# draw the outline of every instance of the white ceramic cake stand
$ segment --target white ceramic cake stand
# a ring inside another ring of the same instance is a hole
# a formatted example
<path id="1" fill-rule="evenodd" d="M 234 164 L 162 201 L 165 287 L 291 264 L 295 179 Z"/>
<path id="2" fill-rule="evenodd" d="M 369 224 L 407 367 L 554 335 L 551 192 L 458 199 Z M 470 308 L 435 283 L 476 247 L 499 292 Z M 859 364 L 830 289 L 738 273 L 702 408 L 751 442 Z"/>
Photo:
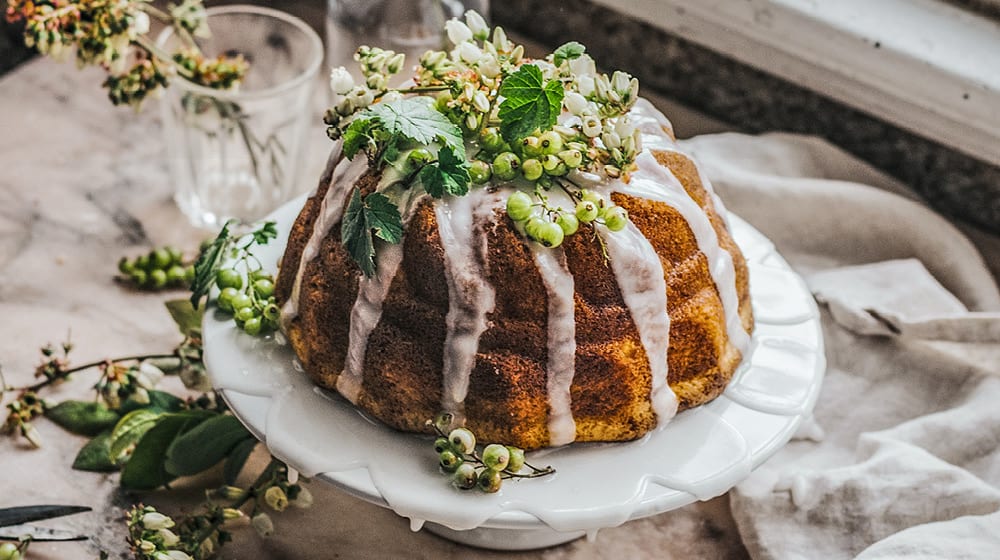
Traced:
<path id="1" fill-rule="evenodd" d="M 724 494 L 786 443 L 813 408 L 822 380 L 825 364 L 818 313 L 809 290 L 762 234 L 735 216 L 730 216 L 732 231 L 748 260 L 756 325 L 750 352 L 724 394 L 709 404 L 681 413 L 664 427 L 635 442 L 608 444 L 576 444 L 529 454 L 528 461 L 539 466 L 552 465 L 557 473 L 540 479 L 506 481 L 498 494 L 456 490 L 438 469 L 431 438 L 396 431 L 365 417 L 346 401 L 313 385 L 295 361 L 291 349 L 275 337 L 253 338 L 240 332 L 228 317 L 209 312 L 204 321 L 205 362 L 215 387 L 221 390 L 236 416 L 269 447 L 271 453 L 306 476 L 322 479 L 359 498 L 389 508 L 410 520 L 414 531 L 427 524 L 428 530 L 462 543 L 492 549 L 523 550 L 561 544 L 598 530 Z M 302 204 L 301 198 L 279 209 L 272 217 L 278 222 L 279 238 L 257 253 L 265 264 L 274 266 L 282 254 L 290 228 Z"/>

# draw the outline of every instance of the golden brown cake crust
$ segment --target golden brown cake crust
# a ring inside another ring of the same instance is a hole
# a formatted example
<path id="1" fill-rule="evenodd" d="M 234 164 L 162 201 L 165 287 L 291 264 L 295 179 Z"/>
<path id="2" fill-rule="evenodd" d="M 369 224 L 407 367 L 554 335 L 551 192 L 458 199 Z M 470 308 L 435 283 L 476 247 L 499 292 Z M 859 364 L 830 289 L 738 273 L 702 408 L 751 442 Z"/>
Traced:
<path id="1" fill-rule="evenodd" d="M 496 304 L 481 337 L 465 403 L 468 425 L 483 441 L 495 441 L 530 449 L 548 445 L 549 400 L 546 384 L 548 296 L 526 240 L 502 210 L 495 210 L 485 232 L 486 252 L 476 256 L 496 294 Z M 424 432 L 424 422 L 439 412 L 449 296 L 442 248 L 432 201 L 426 198 L 416 209 L 404 235 L 402 264 L 392 281 L 379 321 L 369 337 L 358 407 L 394 428 Z M 652 372 L 639 335 L 610 267 L 604 264 L 600 244 L 589 235 L 568 236 L 562 246 L 575 287 L 576 360 L 570 393 L 577 441 L 618 441 L 638 438 L 656 425 L 657 419 L 650 402 Z M 667 377 L 682 410 L 708 402 L 723 391 L 742 357 L 726 333 L 726 320 L 719 293 L 690 227 L 678 212 L 666 204 L 615 193 L 612 201 L 628 210 L 630 219 L 660 254 L 666 283 L 670 331 Z M 287 336 L 309 375 L 321 386 L 333 389 L 345 363 L 351 308 L 357 296 L 360 272 L 340 243 L 339 227 L 333 227 L 323 243 L 318 257 L 304 266 L 297 315 L 286 327 Z M 721 246 L 733 256 L 741 321 L 748 332 L 752 325 L 746 264 L 691 161 L 677 152 L 654 152 L 656 159 L 670 169 L 710 218 Z M 280 305 L 290 298 L 297 264 L 312 231 L 328 181 L 325 176 L 315 196 L 309 198 L 293 226 L 276 285 Z M 376 178 L 368 174 L 362 178 L 363 190 L 371 190 Z"/>

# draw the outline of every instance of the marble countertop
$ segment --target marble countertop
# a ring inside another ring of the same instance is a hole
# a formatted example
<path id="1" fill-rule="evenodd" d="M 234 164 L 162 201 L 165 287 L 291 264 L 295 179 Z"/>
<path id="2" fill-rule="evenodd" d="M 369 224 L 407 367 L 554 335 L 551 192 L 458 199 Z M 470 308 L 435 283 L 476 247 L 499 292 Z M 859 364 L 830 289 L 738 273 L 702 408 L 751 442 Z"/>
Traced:
<path id="1" fill-rule="evenodd" d="M 101 72 L 77 70 L 74 64 L 37 59 L 0 78 L 0 112 L 3 116 L 0 139 L 0 363 L 9 386 L 30 384 L 41 346 L 72 337 L 72 362 L 79 364 L 102 358 L 172 349 L 179 337 L 162 303 L 182 294 L 133 292 L 112 281 L 119 257 L 143 254 L 151 247 L 170 244 L 193 251 L 200 240 L 214 233 L 192 228 L 175 207 L 165 165 L 156 101 L 138 113 L 110 105 L 100 87 Z M 274 515 L 278 534 L 263 540 L 250 529 L 242 530 L 224 552 L 228 558 L 516 558 L 553 560 L 615 558 L 739 558 L 747 556 L 732 521 L 726 496 L 600 532 L 595 543 L 584 540 L 542 551 L 504 554 L 466 548 L 425 532 L 410 533 L 408 521 L 385 509 L 360 501 L 318 481 L 310 487 L 316 499 L 313 508 Z M 201 501 L 203 486 L 219 484 L 218 473 L 180 482 L 173 491 L 126 495 L 117 490 L 117 476 L 70 470 L 73 458 L 84 441 L 43 420 L 36 422 L 45 446 L 33 451 L 21 440 L 0 438 L 0 466 L 3 476 L 0 506 L 57 502 L 90 505 L 95 511 L 59 521 L 93 537 L 85 543 L 34 543 L 29 558 L 94 558 L 100 548 L 117 557 L 127 557 L 121 513 L 136 499 L 175 513 L 190 511 Z M 317 177 L 330 142 L 323 135 L 318 108 L 313 140 L 303 177 Z M 86 373 L 46 394 L 50 399 L 87 398 L 97 373 Z M 257 472 L 268 458 L 260 448 L 246 471 Z"/>

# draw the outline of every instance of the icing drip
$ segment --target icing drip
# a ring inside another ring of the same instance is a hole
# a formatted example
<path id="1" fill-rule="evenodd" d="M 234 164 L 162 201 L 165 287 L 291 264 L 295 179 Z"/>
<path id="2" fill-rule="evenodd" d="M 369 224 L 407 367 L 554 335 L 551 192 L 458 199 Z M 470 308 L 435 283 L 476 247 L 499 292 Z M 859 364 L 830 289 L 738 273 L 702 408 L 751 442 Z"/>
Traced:
<path id="1" fill-rule="evenodd" d="M 442 409 L 454 413 L 460 420 L 464 415 L 464 402 L 468 389 L 470 376 L 476 360 L 479 338 L 488 326 L 487 315 L 493 311 L 495 303 L 495 291 L 485 278 L 482 262 L 486 254 L 486 237 L 476 223 L 490 219 L 495 208 L 503 204 L 504 198 L 497 193 L 491 193 L 484 189 L 477 189 L 462 197 L 447 197 L 437 202 L 435 210 L 444 257 L 445 273 L 449 295 L 449 310 L 446 317 L 447 332 L 443 357 L 443 380 Z"/>
<path id="2" fill-rule="evenodd" d="M 624 301 L 630 312 L 649 362 L 652 378 L 651 401 L 659 425 L 663 426 L 676 413 L 678 401 L 667 383 L 667 354 L 669 343 L 670 320 L 667 310 L 666 286 L 661 260 L 652 245 L 630 221 L 624 230 L 612 233 L 602 226 L 597 227 L 606 244 L 611 267 L 616 277 Z"/>
<path id="3" fill-rule="evenodd" d="M 556 446 L 571 443 L 576 438 L 576 426 L 572 415 L 570 389 L 575 372 L 575 356 L 576 352 L 575 327 L 574 280 L 567 267 L 564 253 L 543 247 L 535 243 L 530 243 L 536 265 L 545 285 L 548 298 L 547 389 L 549 404 L 549 445 Z"/>
<path id="4" fill-rule="evenodd" d="M 639 169 L 632 174 L 630 183 L 614 183 L 611 188 L 623 193 L 668 204 L 684 217 L 695 236 L 700 250 L 707 258 L 709 270 L 717 288 L 725 312 L 727 332 L 732 343 L 745 355 L 751 339 L 743 327 L 738 308 L 739 301 L 735 281 L 735 270 L 731 254 L 720 246 L 717 234 L 706 213 L 688 194 L 677 178 L 666 168 L 660 165 L 649 152 L 643 152 L 635 159 Z"/>
<path id="5" fill-rule="evenodd" d="M 283 330 L 287 328 L 289 322 L 298 315 L 298 303 L 302 278 L 306 265 L 316 257 L 324 240 L 333 226 L 339 223 L 350 188 L 360 177 L 367 168 L 367 159 L 358 157 L 352 161 L 342 160 L 336 167 L 328 189 L 321 204 L 318 216 L 310 237 L 302 252 L 297 268 L 291 294 L 282 309 L 280 319 Z"/>
<path id="6" fill-rule="evenodd" d="M 338 377 L 336 387 L 339 392 L 352 403 L 356 403 L 360 392 L 363 376 L 363 370 L 369 336 L 380 320 L 384 301 L 403 258 L 403 248 L 401 242 L 396 244 L 380 243 L 375 255 L 376 271 L 373 277 L 360 276 L 358 294 L 351 312 L 348 351 L 343 372 Z"/>

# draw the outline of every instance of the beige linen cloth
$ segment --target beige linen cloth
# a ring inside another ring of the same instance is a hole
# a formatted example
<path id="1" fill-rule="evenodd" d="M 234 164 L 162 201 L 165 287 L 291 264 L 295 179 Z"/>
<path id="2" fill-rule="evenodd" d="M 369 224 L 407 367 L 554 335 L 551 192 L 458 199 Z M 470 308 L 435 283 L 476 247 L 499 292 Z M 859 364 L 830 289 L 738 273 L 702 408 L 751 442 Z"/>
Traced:
<path id="1" fill-rule="evenodd" d="M 730 493 L 732 510 L 749 553 L 756 559 L 837 558 L 1000 558 L 1000 294 L 979 250 L 951 224 L 915 200 L 903 187 L 820 140 L 776 133 L 752 138 L 737 134 L 700 136 L 682 143 L 695 156 L 729 208 L 766 234 L 808 283 L 821 307 L 828 368 L 813 420 L 806 422 L 793 441 Z M 996 269 L 1000 251 L 980 235 L 986 260 Z"/>

